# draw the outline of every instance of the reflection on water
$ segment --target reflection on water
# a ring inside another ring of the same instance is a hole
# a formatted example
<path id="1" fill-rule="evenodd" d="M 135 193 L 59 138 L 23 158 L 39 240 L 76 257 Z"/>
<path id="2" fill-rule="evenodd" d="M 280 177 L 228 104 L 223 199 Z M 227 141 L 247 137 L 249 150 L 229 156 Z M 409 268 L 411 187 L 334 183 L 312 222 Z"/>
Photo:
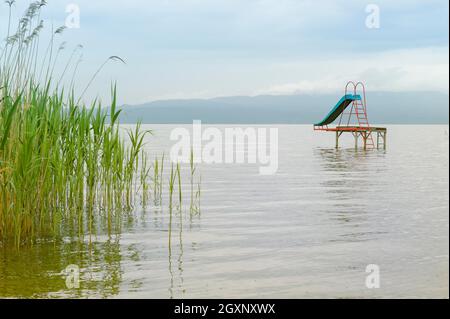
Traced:
<path id="1" fill-rule="evenodd" d="M 83 298 L 91 296 L 100 297 L 108 297 L 118 294 L 122 276 L 121 263 L 121 247 L 118 239 L 95 243 L 76 242 L 52 241 L 36 243 L 32 246 L 24 247 L 20 249 L 4 247 L 0 250 L 0 296 L 5 297 L 19 297 L 32 298 L 55 297 Z M 66 285 L 66 276 L 65 269 L 70 265 L 75 265 L 79 267 L 80 273 L 80 289 L 69 289 Z"/>
<path id="2" fill-rule="evenodd" d="M 170 289 L 169 287 L 170 298 L 183 298 L 185 290 L 184 288 L 183 271 L 183 214 L 182 210 L 177 210 L 176 212 L 178 215 L 178 224 L 176 225 L 178 229 L 178 233 L 176 235 L 177 243 L 172 242 L 172 231 L 176 231 L 176 229 L 172 229 L 172 217 L 174 213 L 170 207 L 169 212 L 171 220 L 169 223 L 169 237 L 168 252 L 170 280 Z M 179 282 L 178 283 L 175 290 L 175 281 Z M 174 243 L 176 245 L 174 248 Z M 178 256 L 177 258 L 176 253 Z"/>
<path id="3" fill-rule="evenodd" d="M 279 126 L 279 172 L 273 176 L 258 176 L 258 167 L 251 165 L 203 165 L 199 168 L 202 176 L 202 216 L 189 214 L 189 203 L 169 209 L 168 198 L 163 196 L 161 206 L 136 207 L 131 214 L 124 215 L 115 236 L 109 236 L 101 220 L 97 221 L 100 235 L 92 239 L 86 238 L 81 241 L 44 241 L 17 250 L 0 246 L 0 297 L 147 298 L 268 298 L 361 297 L 365 298 L 396 297 L 448 297 L 449 189 L 448 126 L 419 127 L 411 126 L 389 126 L 389 145 L 386 151 L 353 150 L 353 141 L 349 141 L 348 148 L 332 149 L 333 136 L 313 132 L 310 126 Z M 147 147 L 150 154 L 169 153 L 171 125 L 151 125 L 155 133 Z M 379 265 L 381 273 L 381 289 L 367 289 L 365 285 L 366 267 L 369 263 Z M 67 289 L 63 270 L 70 264 L 80 266 L 80 289 Z M 189 189 L 189 176 L 183 176 L 183 189 Z M 77 233 L 67 227 L 67 239 Z"/>
<path id="4" fill-rule="evenodd" d="M 386 150 L 373 150 L 367 151 L 360 149 L 344 149 L 316 148 L 314 152 L 317 162 L 321 164 L 323 172 L 327 174 L 327 178 L 321 181 L 322 189 L 327 193 L 329 198 L 337 201 L 328 212 L 331 219 L 342 223 L 343 225 L 342 229 L 347 229 L 346 232 L 339 234 L 339 237 L 330 239 L 331 242 L 342 241 L 364 241 L 372 239 L 376 236 L 385 233 L 370 230 L 362 227 L 368 220 L 367 214 L 370 209 L 368 205 L 367 196 L 371 196 L 372 192 L 375 187 L 387 188 L 389 181 L 382 181 L 381 186 L 376 179 L 370 176 L 374 170 L 378 173 L 384 172 L 385 168 L 384 163 L 386 154 Z M 374 168 L 374 162 L 378 164 Z M 361 227 L 366 231 L 360 231 Z"/>

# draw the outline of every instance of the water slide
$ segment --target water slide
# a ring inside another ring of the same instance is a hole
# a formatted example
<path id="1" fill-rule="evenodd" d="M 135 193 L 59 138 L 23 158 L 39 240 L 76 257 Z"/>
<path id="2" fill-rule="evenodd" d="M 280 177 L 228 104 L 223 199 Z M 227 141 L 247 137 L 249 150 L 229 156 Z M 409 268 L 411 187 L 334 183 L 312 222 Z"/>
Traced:
<path id="1" fill-rule="evenodd" d="M 348 105 L 350 105 L 353 101 L 357 100 L 361 100 L 361 96 L 359 95 L 347 94 L 342 97 L 334 107 L 322 121 L 318 123 L 314 124 L 314 126 L 321 126 L 330 124 L 335 121 L 338 116 L 346 109 Z"/>

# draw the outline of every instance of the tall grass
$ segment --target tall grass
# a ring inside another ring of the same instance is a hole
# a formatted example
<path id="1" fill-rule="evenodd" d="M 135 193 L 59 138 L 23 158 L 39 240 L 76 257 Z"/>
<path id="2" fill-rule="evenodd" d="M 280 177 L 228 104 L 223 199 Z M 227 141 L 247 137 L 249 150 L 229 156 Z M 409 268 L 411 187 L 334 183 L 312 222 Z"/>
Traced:
<path id="1" fill-rule="evenodd" d="M 191 196 L 190 203 L 190 212 L 191 218 L 195 215 L 201 214 L 200 213 L 200 206 L 201 186 L 201 176 L 199 181 L 197 184 L 196 189 L 194 188 L 195 180 L 195 176 L 197 169 L 197 168 L 194 162 L 194 153 L 192 148 L 191 147 L 190 157 L 190 161 L 189 165 L 190 171 L 190 192 Z"/>
<path id="2" fill-rule="evenodd" d="M 76 47 L 59 76 L 54 75 L 55 66 L 65 45 L 55 46 L 56 38 L 64 32 L 64 26 L 52 31 L 48 44 L 43 46 L 44 51 L 40 50 L 42 45 L 40 35 L 43 29 L 41 11 L 47 2 L 41 1 L 33 2 L 15 26 L 11 20 L 11 7 L 15 1 L 7 1 L 10 18 L 7 23 L 7 36 L 0 50 L 0 243 L 14 242 L 16 245 L 46 236 L 59 236 L 65 222 L 75 226 L 80 236 L 96 232 L 95 220 L 101 216 L 106 216 L 109 233 L 114 227 L 114 222 L 121 213 L 132 209 L 139 197 L 143 203 L 147 202 L 151 187 L 149 183 L 151 168 L 148 164 L 148 156 L 143 150 L 145 136 L 152 132 L 143 130 L 139 122 L 127 135 L 122 134 L 119 124 L 116 87 L 111 88 L 111 102 L 108 113 L 96 99 L 89 105 L 81 104 L 81 98 L 96 76 L 109 60 L 122 60 L 116 56 L 109 57 L 94 74 L 79 98 L 75 97 L 73 85 L 79 60 L 72 66 L 73 57 L 80 48 Z M 163 187 L 164 154 L 160 160 L 155 160 L 153 171 L 153 198 L 161 203 Z M 172 167 L 169 187 L 171 208 L 175 178 L 178 174 L 179 198 L 181 207 L 181 179 L 178 165 L 176 171 Z M 74 69 L 67 94 L 62 84 L 70 69 Z"/>
<path id="3" fill-rule="evenodd" d="M 146 133 L 138 131 L 130 132 L 132 143 L 126 145 L 120 134 L 117 122 L 113 119 L 110 124 L 106 124 L 108 115 L 98 105 L 89 108 L 75 106 L 70 99 L 66 109 L 61 95 L 48 95 L 47 91 L 35 88 L 27 100 L 23 95 L 13 96 L 8 89 L 8 85 L 4 81 L 3 98 L 0 108 L 0 238 L 14 237 L 17 243 L 26 238 L 48 233 L 57 234 L 62 219 L 73 218 L 78 221 L 79 231 L 83 234 L 83 221 L 88 220 L 89 232 L 93 233 L 92 224 L 95 212 L 104 209 L 108 212 L 108 225 L 111 226 L 112 214 L 116 211 L 132 208 L 134 184 L 140 154 L 143 146 L 142 140 Z M 112 118 L 117 114 L 115 110 L 115 89 L 113 89 Z"/>

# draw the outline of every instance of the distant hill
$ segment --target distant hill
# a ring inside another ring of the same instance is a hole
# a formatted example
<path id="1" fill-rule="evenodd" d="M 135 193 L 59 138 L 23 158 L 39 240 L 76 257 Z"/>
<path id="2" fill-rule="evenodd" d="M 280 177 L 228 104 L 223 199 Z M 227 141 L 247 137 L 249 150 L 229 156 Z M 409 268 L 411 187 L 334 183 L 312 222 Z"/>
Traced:
<path id="1" fill-rule="evenodd" d="M 178 124 L 185 123 L 192 123 L 193 119 L 212 124 L 223 124 L 227 123 L 242 124 L 308 124 L 319 122 L 337 102 L 341 96 L 334 94 L 304 94 L 300 95 L 288 95 L 282 96 L 266 95 L 251 97 L 241 96 L 206 99 L 164 100 L 138 105 L 123 105 L 121 117 L 121 123 L 136 123 L 139 119 L 144 123 Z M 371 123 L 396 124 L 449 124 L 449 95 L 437 92 L 368 92 L 367 97 L 369 119 Z"/>

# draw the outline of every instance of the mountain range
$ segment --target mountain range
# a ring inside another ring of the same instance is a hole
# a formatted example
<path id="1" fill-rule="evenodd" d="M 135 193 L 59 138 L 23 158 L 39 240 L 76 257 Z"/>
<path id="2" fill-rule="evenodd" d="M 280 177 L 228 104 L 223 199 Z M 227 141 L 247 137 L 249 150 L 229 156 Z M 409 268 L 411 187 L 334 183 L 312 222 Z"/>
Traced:
<path id="1" fill-rule="evenodd" d="M 337 94 L 300 94 L 298 95 L 272 95 L 223 97 L 207 99 L 195 99 L 161 100 L 138 105 L 123 105 L 120 120 L 122 124 L 139 122 L 151 124 L 173 124 L 190 123 L 194 120 L 200 120 L 206 124 L 309 124 L 319 122 L 337 102 L 341 96 Z M 367 93 L 367 104 L 368 116 L 371 123 L 388 124 L 449 124 L 449 94 L 437 92 L 383 92 L 379 91 Z"/>

